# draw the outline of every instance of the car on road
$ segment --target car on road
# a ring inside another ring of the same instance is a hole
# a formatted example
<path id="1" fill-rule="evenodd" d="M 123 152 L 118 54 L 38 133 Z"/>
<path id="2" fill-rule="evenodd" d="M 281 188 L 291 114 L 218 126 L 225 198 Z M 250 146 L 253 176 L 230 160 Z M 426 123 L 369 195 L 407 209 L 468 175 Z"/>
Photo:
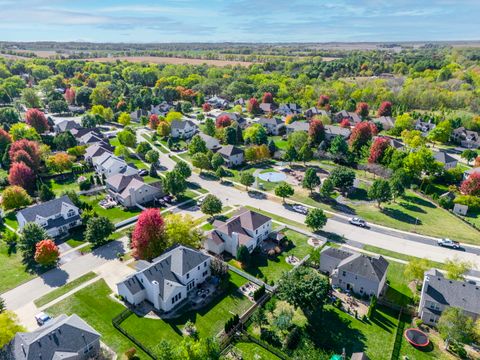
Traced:
<path id="1" fill-rule="evenodd" d="M 148 175 L 148 171 L 145 169 L 141 169 L 138 173 L 138 175 L 144 177 L 142 176 L 146 176 Z"/>
<path id="2" fill-rule="evenodd" d="M 47 322 L 52 319 L 50 316 L 43 312 L 40 313 L 36 315 L 35 316 L 36 321 L 39 326 L 41 326 L 45 324 Z"/>
<path id="3" fill-rule="evenodd" d="M 358 217 L 354 217 L 349 219 L 349 223 L 356 226 L 363 227 L 367 227 L 367 223 L 362 219 Z"/>
<path id="4" fill-rule="evenodd" d="M 305 206 L 298 204 L 294 204 L 292 207 L 293 210 L 299 213 L 304 214 L 306 215 L 308 212 L 308 208 Z"/>
<path id="5" fill-rule="evenodd" d="M 454 241 L 450 239 L 446 238 L 445 238 L 437 241 L 438 246 L 446 247 L 454 249 L 460 249 L 460 244 L 458 241 Z"/>

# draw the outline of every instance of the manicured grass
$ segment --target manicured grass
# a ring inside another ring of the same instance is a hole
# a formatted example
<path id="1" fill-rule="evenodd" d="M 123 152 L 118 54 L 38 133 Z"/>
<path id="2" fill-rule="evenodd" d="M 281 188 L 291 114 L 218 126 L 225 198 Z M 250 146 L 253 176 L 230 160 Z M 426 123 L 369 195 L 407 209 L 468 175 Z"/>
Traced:
<path id="1" fill-rule="evenodd" d="M 234 347 L 234 351 L 241 354 L 243 360 L 275 360 L 279 359 L 277 356 L 260 346 L 255 343 L 251 342 L 237 342 Z"/>
<path id="2" fill-rule="evenodd" d="M 149 166 L 142 161 L 143 160 L 138 159 L 135 155 L 131 154 L 129 158 L 125 161 L 129 164 L 133 164 L 137 169 L 149 169 Z"/>
<path id="3" fill-rule="evenodd" d="M 72 178 L 67 180 L 62 181 L 58 180 L 50 180 L 50 184 L 51 188 L 56 195 L 58 196 L 64 192 L 69 191 L 79 192 L 79 185 L 76 180 L 76 179 Z"/>
<path id="4" fill-rule="evenodd" d="M 17 228 L 18 230 L 19 225 L 16 218 L 16 214 L 14 211 L 10 211 L 12 212 L 7 213 L 4 219 L 5 224 L 16 230 Z"/>
<path id="5" fill-rule="evenodd" d="M 8 246 L 2 241 L 0 241 L 0 271 L 1 275 L 0 288 L 0 293 L 2 293 L 13 288 L 26 281 L 33 279 L 36 275 L 36 274 L 28 272 L 25 265 L 22 262 L 22 258 L 19 252 L 8 254 Z"/>
<path id="6" fill-rule="evenodd" d="M 282 140 L 282 136 L 271 136 L 270 139 L 272 139 L 274 142 L 276 146 L 279 150 L 286 150 L 288 147 L 288 141 L 286 140 Z"/>
<path id="7" fill-rule="evenodd" d="M 414 347 L 403 337 L 400 350 L 400 359 L 404 359 L 404 356 L 408 356 L 408 359 L 417 360 L 451 360 L 458 359 L 457 357 L 445 352 L 439 345 L 440 339 L 436 336 L 432 336 L 432 334 L 429 334 L 430 346 L 427 347 L 427 350 L 423 351 Z M 409 319 L 405 319 L 407 324 L 404 328 L 409 328 Z"/>
<path id="8" fill-rule="evenodd" d="M 389 285 L 386 294 L 386 299 L 398 305 L 403 306 L 407 305 L 412 303 L 413 299 L 413 294 L 411 290 L 408 286 L 409 280 L 405 278 L 404 273 L 405 265 L 394 261 L 390 261 L 389 266 L 387 272 L 387 281 Z"/>
<path id="9" fill-rule="evenodd" d="M 201 228 L 206 231 L 209 231 L 214 229 L 214 226 L 212 224 L 208 223 L 207 223 L 203 225 L 202 226 Z"/>
<path id="10" fill-rule="evenodd" d="M 125 209 L 119 206 L 114 207 L 109 209 L 105 209 L 98 205 L 99 201 L 105 197 L 105 194 L 99 194 L 101 195 L 89 196 L 81 195 L 80 198 L 81 200 L 86 202 L 93 206 L 93 208 L 100 216 L 104 216 L 110 219 L 113 223 L 117 223 L 121 221 L 132 217 L 139 214 L 141 210 L 137 208 L 131 209 Z"/>
<path id="11" fill-rule="evenodd" d="M 37 307 L 40 307 L 47 304 L 61 296 L 67 293 L 76 288 L 82 284 L 96 277 L 98 275 L 94 272 L 90 272 L 58 288 L 35 300 L 34 302 Z"/>
<path id="12" fill-rule="evenodd" d="M 310 321 L 311 326 L 308 330 L 310 337 L 315 343 L 316 347 L 333 351 L 339 355 L 344 347 L 348 357 L 354 352 L 365 352 L 370 359 L 390 359 L 391 353 L 393 349 L 394 338 L 398 321 L 396 312 L 380 306 L 377 309 L 373 319 L 364 322 L 330 305 L 326 305 L 322 314 L 321 312 L 316 313 Z"/>
<path id="13" fill-rule="evenodd" d="M 448 237 L 465 243 L 480 244 L 480 232 L 472 228 L 445 210 L 438 207 L 434 204 L 417 196 L 412 192 L 407 192 L 406 196 L 395 203 L 385 204 L 382 210 L 378 209 L 375 205 L 371 204 L 356 205 L 352 206 L 358 215 L 367 221 L 402 230 L 416 232 L 420 234 L 438 237 Z"/>
<path id="14" fill-rule="evenodd" d="M 291 270 L 294 267 L 286 262 L 286 257 L 293 255 L 300 259 L 304 258 L 314 248 L 307 243 L 308 237 L 291 229 L 286 229 L 284 233 L 293 244 L 290 246 L 277 256 L 273 258 L 267 256 L 259 253 L 255 253 L 251 256 L 249 265 L 242 269 L 255 277 L 266 279 L 268 282 L 272 281 L 276 282 L 284 272 Z M 241 268 L 240 264 L 237 260 L 233 259 L 228 262 L 237 268 Z"/>
<path id="15" fill-rule="evenodd" d="M 159 339 L 167 339 L 173 342 L 181 341 L 181 331 L 185 323 L 189 320 L 195 323 L 200 337 L 210 337 L 214 336 L 223 329 L 225 322 L 235 314 L 241 314 L 247 310 L 252 304 L 247 298 L 236 290 L 248 281 L 235 273 L 231 273 L 229 288 L 227 293 L 223 296 L 209 304 L 206 307 L 196 311 L 188 311 L 178 318 L 165 320 L 144 318 L 133 314 L 122 323 L 121 327 L 151 348 L 154 348 L 159 343 Z"/>
<path id="16" fill-rule="evenodd" d="M 118 354 L 122 354 L 130 348 L 136 346 L 117 330 L 112 326 L 112 319 L 125 309 L 121 304 L 109 297 L 111 290 L 103 280 L 100 280 L 82 289 L 46 310 L 46 312 L 54 316 L 57 316 L 64 313 L 70 315 L 74 313 L 78 315 L 102 335 L 102 340 Z M 137 353 L 141 359 L 149 359 L 138 348 Z"/>
<path id="17" fill-rule="evenodd" d="M 69 234 L 65 242 L 73 248 L 77 247 L 85 243 L 84 239 L 84 235 L 85 227 L 81 226 L 74 229 L 70 230 Z"/>

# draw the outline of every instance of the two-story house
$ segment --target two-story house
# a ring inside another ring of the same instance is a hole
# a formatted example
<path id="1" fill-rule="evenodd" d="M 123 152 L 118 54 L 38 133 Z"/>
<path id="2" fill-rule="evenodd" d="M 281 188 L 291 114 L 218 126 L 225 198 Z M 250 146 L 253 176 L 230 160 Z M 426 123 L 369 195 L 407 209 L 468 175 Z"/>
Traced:
<path id="1" fill-rule="evenodd" d="M 420 121 L 422 120 L 418 120 L 415 122 L 414 129 L 419 131 L 421 132 L 423 136 L 427 136 L 431 130 L 433 130 L 436 126 L 435 124 L 430 121 L 426 122 Z"/>
<path id="2" fill-rule="evenodd" d="M 196 286 L 204 282 L 211 275 L 210 266 L 211 257 L 193 249 L 178 244 L 150 262 L 142 261 L 137 262 L 137 272 L 116 285 L 118 294 L 122 296 L 124 300 L 133 305 L 137 305 L 145 301 L 151 303 L 157 310 L 161 311 L 168 312 L 188 298 L 188 294 L 195 290 Z"/>
<path id="3" fill-rule="evenodd" d="M 211 150 L 215 152 L 221 148 L 222 147 L 219 140 L 216 138 L 206 134 L 202 132 L 199 132 L 198 134 L 203 141 L 204 139 L 207 149 L 210 150 Z"/>
<path id="4" fill-rule="evenodd" d="M 96 359 L 100 354 L 100 334 L 81 318 L 75 314 L 68 316 L 63 314 L 53 319 L 49 320 L 46 324 L 32 332 L 18 332 L 13 339 L 6 347 L 4 354 L 0 352 L 0 357 L 5 360 L 38 360 L 42 359 L 47 360 L 83 360 Z"/>
<path id="5" fill-rule="evenodd" d="M 79 208 L 75 206 L 68 196 L 64 195 L 65 196 L 36 205 L 31 206 L 17 212 L 16 216 L 20 231 L 28 222 L 34 222 L 43 227 L 50 237 L 56 237 L 67 233 L 72 228 L 81 225 L 81 221 Z"/>
<path id="6" fill-rule="evenodd" d="M 344 110 L 337 112 L 334 116 L 335 121 L 339 123 L 344 119 L 350 120 L 349 121 L 352 126 L 363 121 L 361 118 L 357 113 L 353 112 L 349 112 L 345 110 Z"/>
<path id="7" fill-rule="evenodd" d="M 240 208 L 227 222 L 215 221 L 214 224 L 215 228 L 207 237 L 204 244 L 205 249 L 216 254 L 220 254 L 227 252 L 236 257 L 239 246 L 246 246 L 250 253 L 264 240 L 267 239 L 272 230 L 272 219 L 259 213 L 244 208 Z"/>
<path id="8" fill-rule="evenodd" d="M 217 119 L 222 116 L 227 116 L 231 121 L 236 123 L 243 129 L 247 126 L 247 122 L 245 118 L 240 115 L 240 114 L 232 112 L 222 112 L 217 116 L 216 117 Z"/>
<path id="9" fill-rule="evenodd" d="M 81 127 L 81 126 L 77 121 L 70 119 L 59 119 L 59 121 L 54 121 L 53 131 L 57 135 L 61 133 L 70 131 L 73 129 L 77 129 Z"/>
<path id="10" fill-rule="evenodd" d="M 244 160 L 244 152 L 242 149 L 232 145 L 225 145 L 227 146 L 222 146 L 218 151 L 217 153 L 221 155 L 225 161 L 225 165 L 228 167 L 234 167 L 243 164 Z"/>
<path id="11" fill-rule="evenodd" d="M 469 130 L 463 127 L 458 128 L 453 130 L 451 137 L 452 141 L 459 144 L 463 147 L 471 149 L 475 149 L 480 147 L 480 135 L 478 132 Z"/>
<path id="12" fill-rule="evenodd" d="M 206 100 L 207 103 L 212 107 L 218 109 L 227 109 L 229 106 L 229 104 L 228 100 L 227 100 L 216 95 Z"/>
<path id="13" fill-rule="evenodd" d="M 108 143 L 109 142 L 103 141 L 102 142 L 96 143 L 87 147 L 84 156 L 85 160 L 91 163 L 93 158 L 100 156 L 105 153 L 106 153 L 112 154 L 115 148 Z"/>
<path id="14" fill-rule="evenodd" d="M 351 130 L 347 128 L 343 128 L 339 126 L 333 125 L 326 125 L 324 126 L 325 134 L 325 139 L 328 140 L 333 140 L 334 137 L 340 136 L 344 138 L 346 140 L 350 137 L 351 133 Z"/>
<path id="15" fill-rule="evenodd" d="M 92 158 L 92 163 L 94 167 L 97 174 L 105 176 L 105 178 L 118 174 L 130 175 L 139 173 L 137 169 L 127 164 L 123 159 L 112 154 L 108 152 L 104 152 L 102 155 Z"/>
<path id="16" fill-rule="evenodd" d="M 276 111 L 277 111 L 277 113 L 283 116 L 293 115 L 297 115 L 302 113 L 302 110 L 300 106 L 294 103 L 289 103 L 287 104 L 280 104 L 280 105 Z"/>
<path id="17" fill-rule="evenodd" d="M 435 268 L 425 272 L 420 299 L 418 312 L 421 319 L 427 324 L 435 326 L 444 310 L 449 307 L 459 307 L 469 316 L 474 320 L 480 318 L 480 285 L 466 281 L 462 281 L 446 279 L 442 273 Z"/>
<path id="18" fill-rule="evenodd" d="M 434 159 L 442 164 L 446 170 L 454 168 L 457 166 L 457 159 L 456 159 L 447 153 L 443 151 L 439 151 L 434 153 Z"/>
<path id="19" fill-rule="evenodd" d="M 308 132 L 309 130 L 309 123 L 304 121 L 295 121 L 291 123 L 286 125 L 286 134 L 288 135 L 294 132 L 300 132 L 298 131 L 304 132 Z"/>
<path id="20" fill-rule="evenodd" d="M 315 116 L 324 116 L 329 117 L 329 113 L 326 110 L 317 108 L 318 107 L 312 107 L 304 111 L 304 114 L 307 119 L 309 119 Z"/>
<path id="21" fill-rule="evenodd" d="M 188 120 L 173 120 L 171 124 L 171 136 L 174 138 L 186 139 L 190 139 L 197 131 L 198 129 L 197 127 L 192 121 Z"/>
<path id="22" fill-rule="evenodd" d="M 377 257 L 373 257 L 358 253 L 351 252 L 347 250 L 329 247 L 325 247 L 321 252 L 320 257 L 320 271 L 329 274 L 332 285 L 362 295 L 375 296 L 379 297 L 383 292 L 385 286 L 387 270 L 389 263 L 381 256 Z"/>
<path id="23" fill-rule="evenodd" d="M 385 130 L 386 131 L 392 129 L 395 125 L 395 118 L 393 118 L 389 116 L 383 116 L 373 119 L 373 123 L 376 124 L 380 124 L 381 129 Z"/>
<path id="24" fill-rule="evenodd" d="M 281 135 L 285 133 L 285 124 L 283 120 L 278 118 L 273 117 L 269 118 L 263 117 L 258 120 L 258 123 L 262 125 L 265 129 L 268 135 Z"/>
<path id="25" fill-rule="evenodd" d="M 142 205 L 153 201 L 164 195 L 160 182 L 149 184 L 145 183 L 143 179 L 136 174 L 127 175 L 121 174 L 116 174 L 106 179 L 106 187 L 108 194 L 122 205 L 127 208 L 133 207 L 137 205 Z"/>

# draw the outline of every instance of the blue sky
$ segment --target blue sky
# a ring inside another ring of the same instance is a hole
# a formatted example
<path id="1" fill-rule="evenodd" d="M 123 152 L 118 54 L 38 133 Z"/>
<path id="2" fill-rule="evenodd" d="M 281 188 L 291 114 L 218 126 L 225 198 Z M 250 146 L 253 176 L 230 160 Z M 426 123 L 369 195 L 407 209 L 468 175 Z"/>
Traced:
<path id="1" fill-rule="evenodd" d="M 0 40 L 13 41 L 34 41 L 45 40 L 68 41 L 121 42 L 295 42 L 364 41 L 460 40 L 480 40 L 480 0 L 328 0 L 201 0 L 195 1 L 185 0 L 131 1 L 117 0 L 0 0 Z"/>

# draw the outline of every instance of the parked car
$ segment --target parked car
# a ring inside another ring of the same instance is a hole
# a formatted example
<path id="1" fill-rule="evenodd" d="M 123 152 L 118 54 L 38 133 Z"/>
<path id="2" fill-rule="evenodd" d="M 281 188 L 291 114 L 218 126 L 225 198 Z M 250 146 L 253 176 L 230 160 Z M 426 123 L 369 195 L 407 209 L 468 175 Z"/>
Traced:
<path id="1" fill-rule="evenodd" d="M 351 224 L 356 226 L 365 227 L 363 228 L 367 227 L 367 223 L 363 219 L 356 217 L 354 217 L 349 220 L 350 225 Z"/>
<path id="2" fill-rule="evenodd" d="M 446 238 L 445 238 L 437 241 L 438 246 L 446 247 L 454 249 L 460 249 L 460 244 L 458 241 L 454 241 L 450 239 Z"/>
<path id="3" fill-rule="evenodd" d="M 169 195 L 167 195 L 165 196 L 161 199 L 167 203 L 172 203 L 174 200 L 173 196 Z"/>
<path id="4" fill-rule="evenodd" d="M 45 324 L 48 321 L 52 319 L 50 316 L 43 312 L 40 313 L 36 315 L 35 316 L 36 321 L 39 326 L 41 326 Z"/>
<path id="5" fill-rule="evenodd" d="M 297 213 L 305 214 L 305 216 L 308 212 L 308 208 L 302 205 L 298 204 L 294 204 L 292 207 L 294 211 L 299 212 Z"/>
<path id="6" fill-rule="evenodd" d="M 140 171 L 139 169 L 138 175 L 144 177 L 142 176 L 147 176 L 149 172 L 145 169 L 141 169 Z"/>

